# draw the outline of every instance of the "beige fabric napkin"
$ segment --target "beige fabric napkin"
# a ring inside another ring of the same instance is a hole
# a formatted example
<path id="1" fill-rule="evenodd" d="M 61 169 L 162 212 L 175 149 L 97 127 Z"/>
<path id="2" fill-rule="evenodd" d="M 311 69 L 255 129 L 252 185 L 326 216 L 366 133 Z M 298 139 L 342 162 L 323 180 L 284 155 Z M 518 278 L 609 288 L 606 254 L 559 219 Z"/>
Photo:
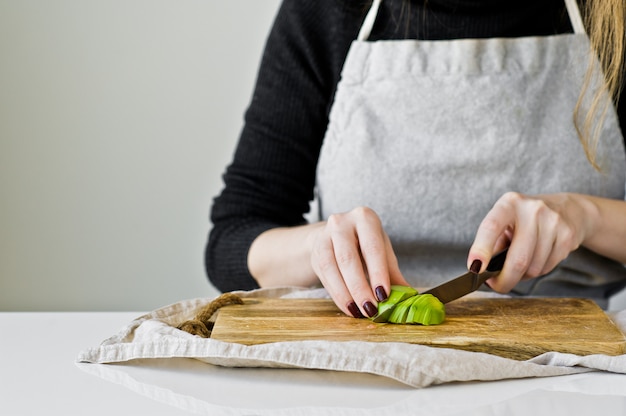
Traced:
<path id="1" fill-rule="evenodd" d="M 527 361 L 518 361 L 487 354 L 401 343 L 308 341 L 284 342 L 248 346 L 197 337 L 175 328 L 178 324 L 192 317 L 212 299 L 202 298 L 182 301 L 156 310 L 132 321 L 118 333 L 102 342 L 99 346 L 82 351 L 76 361 L 90 363 L 104 363 L 125 362 L 135 359 L 185 357 L 197 359 L 210 364 L 231 367 L 271 367 L 317 369 L 369 373 L 391 378 L 416 388 L 457 381 L 491 380 L 562 375 L 590 371 L 606 371 L 626 374 L 626 355 L 615 357 L 601 355 L 579 356 L 554 352 L 546 353 Z M 327 296 L 323 289 L 277 288 L 235 293 L 243 297 L 281 297 L 306 298 Z M 610 316 L 624 333 L 626 327 L 626 310 Z"/>

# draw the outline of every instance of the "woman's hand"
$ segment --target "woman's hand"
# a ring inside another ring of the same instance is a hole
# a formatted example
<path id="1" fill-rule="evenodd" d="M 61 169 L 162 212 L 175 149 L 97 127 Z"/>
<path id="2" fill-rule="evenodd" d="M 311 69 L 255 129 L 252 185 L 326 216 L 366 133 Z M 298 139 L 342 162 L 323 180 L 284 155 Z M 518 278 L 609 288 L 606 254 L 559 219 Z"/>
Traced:
<path id="1" fill-rule="evenodd" d="M 326 222 L 317 228 L 316 233 L 312 236 L 311 265 L 315 273 L 334 301 L 345 313 L 355 317 L 374 316 L 377 312 L 377 302 L 386 299 L 390 291 L 390 284 L 408 285 L 401 273 L 389 239 L 382 226 L 379 217 L 372 209 L 361 207 L 345 213 L 331 215 Z"/>
<path id="2" fill-rule="evenodd" d="M 475 239 L 468 256 L 468 267 L 474 271 L 484 271 L 493 254 L 509 245 L 507 259 L 501 273 L 487 282 L 493 290 L 503 293 L 510 291 L 521 279 L 534 278 L 548 273 L 593 234 L 597 208 L 591 200 L 582 195 L 565 193 L 531 196 L 510 192 L 505 194 L 498 200 L 479 226 Z"/>
<path id="3" fill-rule="evenodd" d="M 346 314 L 357 317 L 372 316 L 377 313 L 377 302 L 385 300 L 390 292 L 391 284 L 409 285 L 401 274 L 389 238 L 383 229 L 378 215 L 369 208 L 361 207 L 346 213 L 331 215 L 327 221 L 294 227 L 283 227 L 271 229 L 260 234 L 251 245 L 248 255 L 248 268 L 261 287 L 267 287 L 289 285 L 309 287 L 321 282 L 339 308 Z"/>

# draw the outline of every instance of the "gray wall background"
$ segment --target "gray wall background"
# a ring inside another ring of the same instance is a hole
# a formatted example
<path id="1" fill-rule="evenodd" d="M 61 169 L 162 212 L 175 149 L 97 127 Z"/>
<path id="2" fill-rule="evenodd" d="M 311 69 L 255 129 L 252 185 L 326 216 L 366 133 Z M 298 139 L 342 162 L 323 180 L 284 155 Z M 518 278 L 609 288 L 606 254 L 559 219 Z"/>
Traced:
<path id="1" fill-rule="evenodd" d="M 207 281 L 203 267 L 203 251 L 209 226 L 208 213 L 212 199 L 222 189 L 221 175 L 232 155 L 252 91 L 261 52 L 280 0 L 0 0 L 0 311 L 149 310 L 187 298 L 214 296 L 218 293 Z M 626 294 L 619 294 L 611 308 L 626 308 Z"/>
<path id="2" fill-rule="evenodd" d="M 213 296 L 218 293 L 207 281 L 203 267 L 203 251 L 210 224 L 207 216 L 212 199 L 222 188 L 221 174 L 231 158 L 252 91 L 263 46 L 280 0 L 0 0 L 0 310 L 149 310 L 187 298 Z"/>

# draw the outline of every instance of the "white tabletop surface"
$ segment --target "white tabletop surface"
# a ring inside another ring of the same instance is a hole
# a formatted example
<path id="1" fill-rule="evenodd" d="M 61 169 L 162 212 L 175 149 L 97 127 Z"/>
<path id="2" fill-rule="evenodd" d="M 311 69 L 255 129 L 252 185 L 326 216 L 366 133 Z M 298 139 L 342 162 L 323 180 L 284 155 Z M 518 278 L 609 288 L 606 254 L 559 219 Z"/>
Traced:
<path id="1" fill-rule="evenodd" d="M 414 389 L 389 379 L 374 375 L 291 369 L 263 369 L 221 368 L 190 359 L 147 360 L 115 365 L 80 364 L 74 361 L 81 350 L 96 346 L 142 313 L 133 313 L 14 313 L 0 313 L 0 415 L 184 415 L 195 414 L 218 415 L 377 415 L 461 415 L 465 416 L 492 415 L 574 416 L 579 415 L 626 415 L 626 376 L 606 373 L 589 373 L 558 377 L 471 383 L 461 383 Z"/>

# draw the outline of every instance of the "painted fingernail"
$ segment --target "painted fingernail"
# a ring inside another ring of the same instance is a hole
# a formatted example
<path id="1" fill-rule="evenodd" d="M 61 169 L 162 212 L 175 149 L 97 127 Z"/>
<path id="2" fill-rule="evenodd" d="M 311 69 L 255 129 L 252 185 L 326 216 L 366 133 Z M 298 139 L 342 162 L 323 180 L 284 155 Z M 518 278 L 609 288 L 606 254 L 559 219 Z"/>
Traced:
<path id="1" fill-rule="evenodd" d="M 353 317 L 358 318 L 362 318 L 365 316 L 363 316 L 355 302 L 351 302 L 347 307 Z"/>
<path id="2" fill-rule="evenodd" d="M 382 302 L 388 298 L 388 296 L 385 290 L 382 286 L 379 286 L 375 288 L 375 293 L 378 301 Z"/>
<path id="3" fill-rule="evenodd" d="M 378 312 L 377 307 L 369 301 L 366 301 L 363 305 L 363 307 L 369 317 L 371 317 L 375 316 Z"/>
<path id="4" fill-rule="evenodd" d="M 473 261 L 469 270 L 474 273 L 479 273 L 482 266 L 482 262 L 479 260 L 477 259 Z"/>

